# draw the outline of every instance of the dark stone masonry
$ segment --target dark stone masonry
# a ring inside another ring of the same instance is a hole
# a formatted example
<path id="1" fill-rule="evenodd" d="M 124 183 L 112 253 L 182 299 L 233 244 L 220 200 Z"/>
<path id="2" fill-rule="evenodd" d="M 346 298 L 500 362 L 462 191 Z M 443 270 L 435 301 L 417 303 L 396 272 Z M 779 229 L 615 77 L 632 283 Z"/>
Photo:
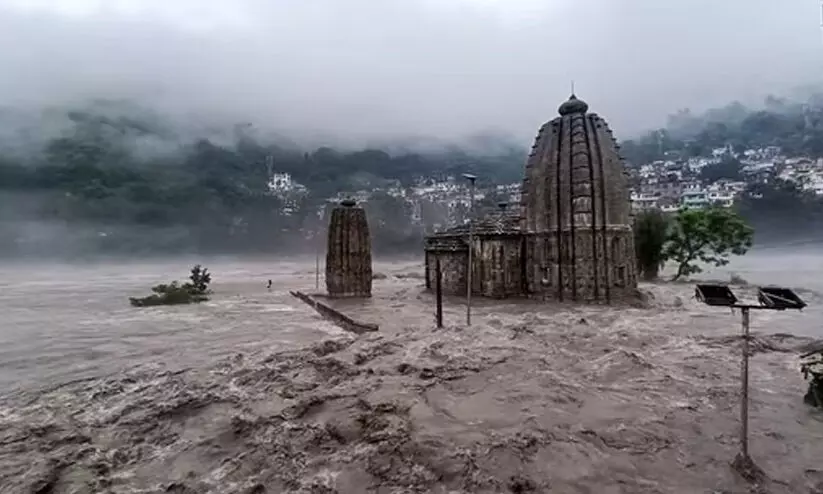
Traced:
<path id="1" fill-rule="evenodd" d="M 606 303 L 634 297 L 637 285 L 628 180 L 616 142 L 606 122 L 598 114 L 588 112 L 588 105 L 573 95 L 559 107 L 559 116 L 540 128 L 525 168 L 520 208 L 503 209 L 474 221 L 472 280 L 472 293 L 493 298 L 505 298 L 521 296 L 567 301 Z M 426 287 L 434 286 L 434 261 L 438 256 L 441 261 L 444 294 L 462 295 L 466 293 L 468 249 L 468 225 L 462 225 L 426 238 Z"/>
<path id="2" fill-rule="evenodd" d="M 328 231 L 325 278 L 328 295 L 332 297 L 370 297 L 372 286 L 372 261 L 370 233 L 365 210 L 357 206 L 353 200 L 345 200 L 332 210 Z"/>

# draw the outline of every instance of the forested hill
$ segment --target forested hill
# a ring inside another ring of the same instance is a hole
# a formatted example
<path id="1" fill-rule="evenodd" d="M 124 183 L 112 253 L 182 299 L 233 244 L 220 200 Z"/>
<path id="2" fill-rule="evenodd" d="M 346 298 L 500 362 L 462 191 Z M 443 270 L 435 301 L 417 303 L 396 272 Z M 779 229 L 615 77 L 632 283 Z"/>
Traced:
<path id="1" fill-rule="evenodd" d="M 455 218 L 443 200 L 410 202 L 395 192 L 425 181 L 438 181 L 467 172 L 477 174 L 485 185 L 519 182 L 531 135 L 515 140 L 486 135 L 458 146 L 427 142 L 395 143 L 354 150 L 328 147 L 302 148 L 283 137 L 267 135 L 250 123 L 225 127 L 170 118 L 128 101 L 94 101 L 84 105 L 28 113 L 0 107 L 0 256 L 45 255 L 147 254 L 306 251 L 309 237 L 319 229 L 318 209 L 336 194 L 378 190 L 367 202 L 377 252 L 401 251 L 419 252 L 424 233 Z M 823 95 L 814 95 L 800 102 L 770 97 L 757 109 L 735 103 L 699 114 L 684 109 L 670 117 L 667 127 L 622 142 L 622 153 L 633 166 L 664 159 L 678 160 L 711 155 L 716 148 L 731 147 L 736 152 L 773 146 L 786 156 L 823 157 Z M 741 204 L 747 214 L 771 228 L 800 211 L 815 225 L 823 225 L 821 201 L 791 184 L 777 182 L 757 185 Z M 270 182 L 273 173 L 289 174 L 299 189 L 296 193 L 272 194 Z M 712 170 L 739 176 L 741 162 L 734 160 Z"/>
<path id="2" fill-rule="evenodd" d="M 318 208 L 332 195 L 363 190 L 410 186 L 422 178 L 437 179 L 472 171 L 490 182 L 508 182 L 520 179 L 525 150 L 494 137 L 478 138 L 471 147 L 443 146 L 420 153 L 399 145 L 385 149 L 338 150 L 327 147 L 304 149 L 277 137 L 263 137 L 253 125 L 245 124 L 223 129 L 204 126 L 186 129 L 132 103 L 97 101 L 78 109 L 50 110 L 27 120 L 11 109 L 0 111 L 0 254 L 28 254 L 35 250 L 67 248 L 75 238 L 77 250 L 135 253 L 198 251 L 202 252 L 304 250 L 303 239 L 316 228 Z M 410 223 L 410 212 L 405 204 L 381 204 L 373 208 L 400 216 L 385 221 L 392 231 L 376 232 L 376 242 L 386 249 L 417 248 L 423 231 Z M 289 197 L 269 193 L 271 173 L 286 173 L 305 190 Z M 403 201 L 383 195 L 383 201 Z M 52 240 L 63 239 L 62 246 Z"/>
<path id="3" fill-rule="evenodd" d="M 663 168 L 658 174 L 665 178 L 670 168 L 686 170 L 681 179 L 701 183 L 704 187 L 724 182 L 744 182 L 748 185 L 733 206 L 743 214 L 756 229 L 756 241 L 761 244 L 775 242 L 810 242 L 818 246 L 823 239 L 823 197 L 820 186 L 823 182 L 823 101 L 823 93 L 813 93 L 805 97 L 793 100 L 771 96 L 765 98 L 761 105 L 748 107 L 738 102 L 699 113 L 684 109 L 670 116 L 666 126 L 621 143 L 621 152 L 635 171 L 640 165 L 656 163 L 655 168 Z M 712 163 L 694 174 L 692 163 Z"/>
<path id="4" fill-rule="evenodd" d="M 738 102 L 733 102 L 723 107 L 712 109 L 702 113 L 694 113 L 687 108 L 669 116 L 666 127 L 651 131 L 640 137 L 622 141 L 622 152 L 629 163 L 638 164 L 649 163 L 670 156 L 685 158 L 711 155 L 713 149 L 729 146 L 737 153 L 742 153 L 746 150 L 776 146 L 787 156 L 823 156 L 823 93 L 810 95 L 802 100 L 791 100 L 770 95 L 758 107 L 748 107 Z"/>

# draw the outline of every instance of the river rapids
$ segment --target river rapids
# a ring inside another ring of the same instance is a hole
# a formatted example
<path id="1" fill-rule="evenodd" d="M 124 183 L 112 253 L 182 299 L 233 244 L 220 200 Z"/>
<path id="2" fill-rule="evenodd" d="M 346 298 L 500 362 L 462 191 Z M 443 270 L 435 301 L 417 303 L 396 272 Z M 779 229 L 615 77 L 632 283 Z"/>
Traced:
<path id="1" fill-rule="evenodd" d="M 750 283 L 783 283 L 797 288 L 810 307 L 801 313 L 756 312 L 752 317 L 754 355 L 751 364 L 751 454 L 767 478 L 754 486 L 729 468 L 739 445 L 740 315 L 697 303 L 691 283 L 642 284 L 649 302 L 643 307 L 592 307 L 553 303 L 476 301 L 472 327 L 465 327 L 465 306 L 460 299 L 445 299 L 445 328 L 435 329 L 433 296 L 424 292 L 420 263 L 377 263 L 373 300 L 334 302 L 334 306 L 357 320 L 380 324 L 380 331 L 359 336 L 343 331 L 288 294 L 290 290 L 315 291 L 314 263 L 293 261 L 247 262 L 223 259 L 205 263 L 214 276 L 212 300 L 200 305 L 134 309 L 126 297 L 144 294 L 151 285 L 186 276 L 190 263 L 0 266 L 0 492 L 50 494 L 87 493 L 314 493 L 321 494 L 482 493 L 823 493 L 823 417 L 802 403 L 807 384 L 800 375 L 798 355 L 823 338 L 823 255 L 800 254 L 776 264 L 772 254 L 754 252 L 732 267 Z M 729 270 L 705 274 L 728 281 Z M 734 290 L 750 297 L 753 289 L 741 285 Z"/>

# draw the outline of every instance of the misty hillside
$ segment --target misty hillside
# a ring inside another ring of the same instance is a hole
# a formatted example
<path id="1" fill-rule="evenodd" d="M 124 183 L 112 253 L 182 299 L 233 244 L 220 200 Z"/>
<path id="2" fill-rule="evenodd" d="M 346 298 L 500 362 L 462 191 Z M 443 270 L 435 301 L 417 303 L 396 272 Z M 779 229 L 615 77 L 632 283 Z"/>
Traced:
<path id="1" fill-rule="evenodd" d="M 669 155 L 685 158 L 711 155 L 713 149 L 729 146 L 739 154 L 745 150 L 774 146 L 780 148 L 782 152 L 790 156 L 807 155 L 816 157 L 823 156 L 823 93 L 814 93 L 800 101 L 772 96 L 766 97 L 762 105 L 748 107 L 739 102 L 733 102 L 723 107 L 711 109 L 702 113 L 694 113 L 688 109 L 683 109 L 668 117 L 667 127 L 646 133 L 639 138 L 627 140 L 622 143 L 622 152 L 630 163 L 641 164 L 661 159 Z"/>
<path id="2" fill-rule="evenodd" d="M 757 243 L 791 242 L 818 243 L 823 237 L 823 93 L 810 89 L 806 95 L 791 99 L 769 95 L 758 105 L 747 106 L 737 101 L 699 113 L 684 108 L 669 116 L 667 126 L 621 143 L 621 150 L 635 177 L 635 191 L 639 194 L 655 194 L 668 185 L 697 187 L 706 191 L 712 190 L 720 196 L 735 194 L 734 206 L 756 229 Z M 640 176 L 645 176 L 645 184 L 640 184 Z"/>
<path id="3" fill-rule="evenodd" d="M 516 139 L 485 133 L 455 144 L 412 136 L 364 149 L 301 146 L 287 137 L 268 133 L 249 123 L 222 125 L 201 117 L 164 115 L 130 101 L 100 99 L 81 105 L 34 110 L 0 108 L 0 255 L 93 255 L 99 253 L 258 252 L 305 251 L 323 220 L 317 216 L 331 198 L 352 194 L 368 198 L 377 251 L 418 251 L 425 233 L 454 221 L 454 205 L 410 201 L 404 190 L 442 182 L 469 171 L 480 176 L 480 188 L 496 184 L 516 184 L 521 178 L 530 135 L 517 144 Z M 681 160 L 708 155 L 723 147 L 742 153 L 745 149 L 778 148 L 789 156 L 823 156 L 823 97 L 815 95 L 801 102 L 769 97 L 760 108 L 749 108 L 737 102 L 698 115 L 684 109 L 669 118 L 669 126 L 622 143 L 622 151 L 632 167 L 660 160 Z M 754 185 L 738 206 L 755 224 L 778 225 L 801 207 L 817 225 L 821 202 L 790 184 L 779 182 Z M 716 179 L 740 180 L 741 163 L 733 157 L 704 171 Z M 275 176 L 288 177 L 288 190 L 272 193 Z M 488 205 L 499 197 L 488 195 Z"/>
<path id="4" fill-rule="evenodd" d="M 16 255 L 30 253 L 30 247 L 54 249 L 55 245 L 45 238 L 78 239 L 76 250 L 100 250 L 108 252 L 253 251 L 302 250 L 305 239 L 316 228 L 318 210 L 333 196 L 392 187 L 406 188 L 425 180 L 441 180 L 470 171 L 483 177 L 484 183 L 503 183 L 519 180 L 525 149 L 497 136 L 480 135 L 459 145 L 418 139 L 387 143 L 383 149 L 346 150 L 327 147 L 305 149 L 278 135 L 267 135 L 248 123 L 226 126 L 163 116 L 131 102 L 98 100 L 85 105 L 32 112 L 10 109 L 0 109 L 0 227 L 4 232 L 0 252 Z M 376 232 L 376 244 L 385 248 L 416 250 L 424 230 L 409 223 L 411 214 L 402 199 L 383 194 L 384 203 L 373 207 L 382 212 L 401 211 L 390 223 L 392 232 Z M 287 176 L 299 188 L 289 194 L 271 194 L 272 176 Z M 21 248 L 19 237 L 34 239 Z"/>

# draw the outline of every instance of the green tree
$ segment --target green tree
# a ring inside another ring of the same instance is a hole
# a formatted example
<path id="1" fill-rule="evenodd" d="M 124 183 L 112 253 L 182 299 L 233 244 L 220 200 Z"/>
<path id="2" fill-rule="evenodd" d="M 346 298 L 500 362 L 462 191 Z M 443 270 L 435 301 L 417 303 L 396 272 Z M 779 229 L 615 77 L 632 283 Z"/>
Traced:
<path id="1" fill-rule="evenodd" d="M 176 281 L 166 284 L 160 284 L 152 287 L 152 294 L 146 297 L 139 298 L 133 297 L 128 297 L 132 306 L 139 307 L 145 307 L 161 305 L 171 305 L 200 303 L 209 299 L 208 295 L 211 293 L 208 286 L 211 281 L 211 275 L 206 268 L 202 268 L 199 264 L 194 266 L 191 270 L 189 280 L 191 281 L 181 284 Z"/>
<path id="2" fill-rule="evenodd" d="M 663 253 L 666 260 L 674 261 L 677 265 L 677 271 L 672 281 L 703 271 L 696 263 L 698 261 L 716 266 L 727 265 L 729 255 L 744 255 L 751 246 L 753 238 L 753 229 L 734 211 L 724 208 L 713 207 L 705 209 L 681 209 L 674 217 Z"/>
<path id="3" fill-rule="evenodd" d="M 665 215 L 659 210 L 654 209 L 641 212 L 635 217 L 634 226 L 635 250 L 638 270 L 646 281 L 656 280 L 660 269 L 665 262 L 664 249 L 667 239 L 668 227 L 668 221 Z"/>

